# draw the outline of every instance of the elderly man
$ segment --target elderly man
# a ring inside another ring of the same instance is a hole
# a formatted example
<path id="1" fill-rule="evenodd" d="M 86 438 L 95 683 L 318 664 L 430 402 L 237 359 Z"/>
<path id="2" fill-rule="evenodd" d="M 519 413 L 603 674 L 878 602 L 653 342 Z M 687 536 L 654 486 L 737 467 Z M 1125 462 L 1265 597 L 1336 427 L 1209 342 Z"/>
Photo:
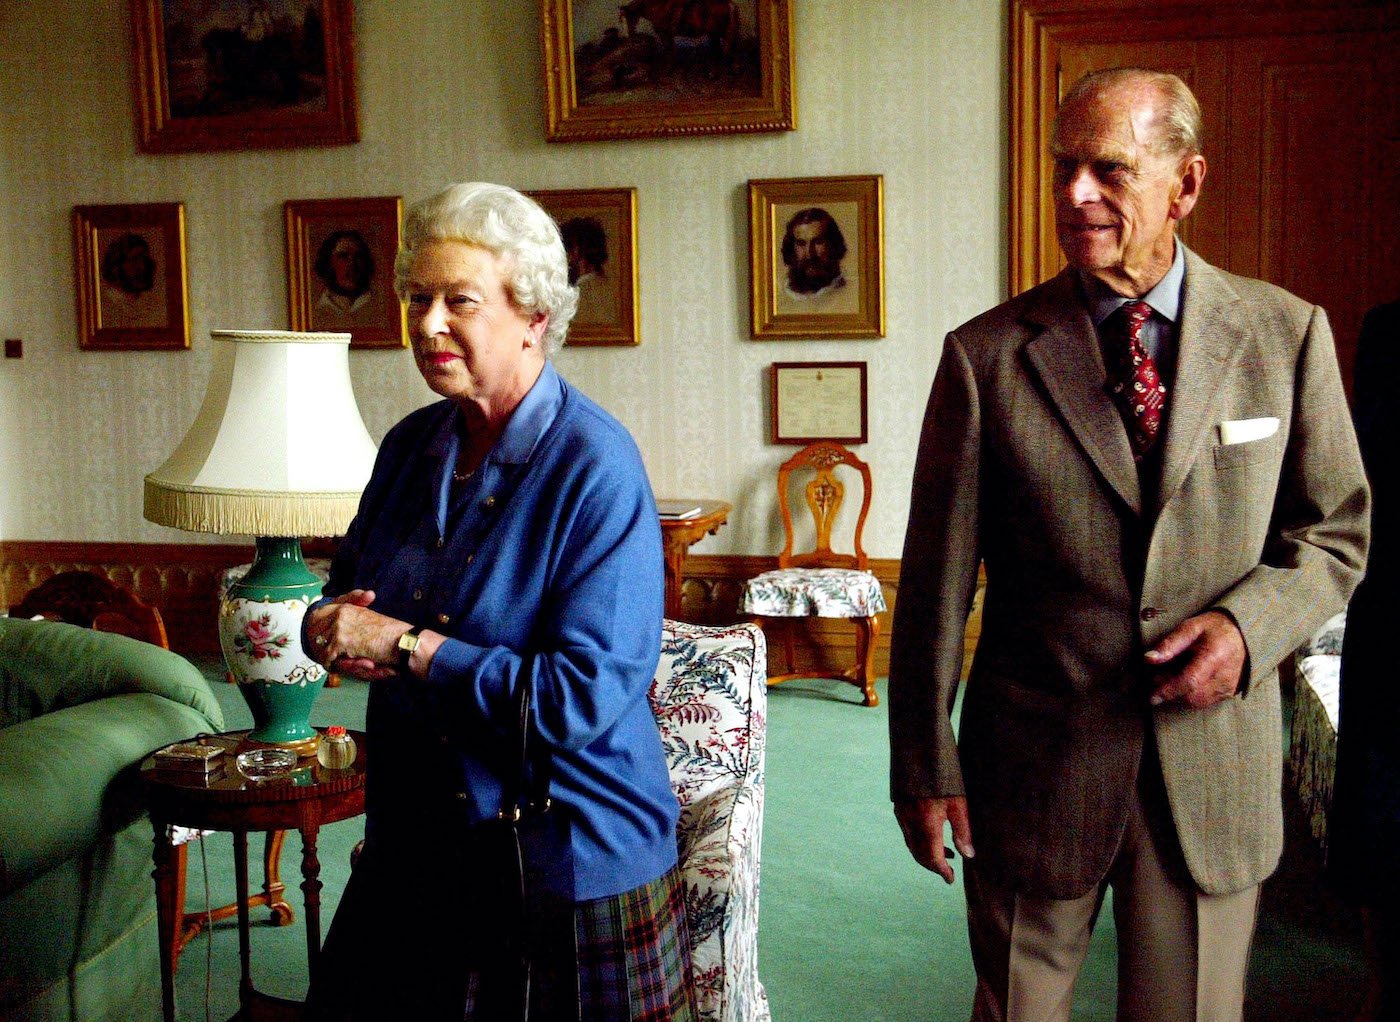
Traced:
<path id="1" fill-rule="evenodd" d="M 1082 79 L 1063 101 L 1052 139 L 1057 237 L 1070 265 L 1063 273 L 948 334 L 925 420 L 911 501 L 890 671 L 892 799 L 914 858 L 952 882 L 943 825 L 964 858 L 978 1020 L 1068 1019 L 1072 991 L 1105 890 L 1111 886 L 1119 950 L 1119 1019 L 1239 1019 L 1259 888 L 1281 855 L 1281 716 L 1276 664 L 1349 597 L 1365 562 L 1369 498 L 1324 312 L 1274 287 L 1214 269 L 1176 240 L 1175 229 L 1199 199 L 1205 175 L 1197 101 L 1176 76 L 1128 68 Z M 982 632 L 955 741 L 951 717 L 979 561 L 987 577 Z"/>

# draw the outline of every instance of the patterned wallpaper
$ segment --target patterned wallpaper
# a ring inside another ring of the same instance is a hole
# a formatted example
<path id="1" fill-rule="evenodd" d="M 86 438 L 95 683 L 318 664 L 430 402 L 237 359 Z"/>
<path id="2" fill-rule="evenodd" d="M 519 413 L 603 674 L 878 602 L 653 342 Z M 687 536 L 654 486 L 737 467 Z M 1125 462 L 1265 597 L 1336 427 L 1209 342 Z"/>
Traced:
<path id="1" fill-rule="evenodd" d="M 869 362 L 870 442 L 859 451 L 873 466 L 877 489 L 865 546 L 874 557 L 900 556 L 918 429 L 944 332 L 1004 297 L 1006 274 L 1005 0 L 903 0 L 897 3 L 795 0 L 798 131 L 778 134 L 548 145 L 544 141 L 538 5 L 534 0 L 429 0 L 411 5 L 361 0 L 355 22 L 363 141 L 353 147 L 149 156 L 135 152 L 128 6 L 101 0 L 76 0 L 60 5 L 0 4 L 0 333 L 24 339 L 24 358 L 0 363 L 0 539 L 186 542 L 197 538 L 143 521 L 141 477 L 164 461 L 196 414 L 209 368 L 209 329 L 286 327 L 282 202 L 287 199 L 401 194 L 409 203 L 452 181 L 487 178 L 523 188 L 637 187 L 642 341 L 638 348 L 569 349 L 556 358 L 561 373 L 624 421 L 638 440 L 658 495 L 720 497 L 736 505 L 728 526 L 696 547 L 700 553 L 773 553 L 782 544 L 773 491 L 776 468 L 794 449 L 768 444 L 767 368 L 772 361 L 865 360 Z M 746 182 L 749 178 L 884 174 L 887 337 L 877 340 L 754 341 L 749 338 Z M 193 348 L 189 352 L 83 353 L 77 348 L 69 219 L 73 204 L 178 200 L 186 204 Z M 358 402 L 374 437 L 431 397 L 405 351 L 351 353 Z"/>

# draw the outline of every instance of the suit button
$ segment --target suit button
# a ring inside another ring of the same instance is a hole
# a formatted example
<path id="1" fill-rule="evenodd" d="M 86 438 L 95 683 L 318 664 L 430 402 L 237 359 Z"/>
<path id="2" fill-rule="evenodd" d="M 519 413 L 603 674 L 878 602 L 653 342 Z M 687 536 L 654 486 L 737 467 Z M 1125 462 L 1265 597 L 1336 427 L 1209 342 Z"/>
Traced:
<path id="1" fill-rule="evenodd" d="M 1140 614 L 1141 620 L 1146 622 L 1154 619 L 1161 613 L 1159 609 L 1151 607 L 1147 607 L 1142 610 Z"/>
<path id="2" fill-rule="evenodd" d="M 455 798 L 459 801 L 465 801 L 468 796 L 466 792 L 455 792 Z"/>
<path id="3" fill-rule="evenodd" d="M 445 538 L 439 537 L 436 541 L 436 545 L 437 549 L 442 549 L 445 545 Z"/>
<path id="4" fill-rule="evenodd" d="M 497 499 L 493 496 L 487 496 L 482 502 L 482 507 L 486 509 L 490 509 L 494 507 Z"/>
<path id="5" fill-rule="evenodd" d="M 423 593 L 421 589 L 415 589 L 413 592 L 412 597 L 414 601 L 421 601 L 423 598 Z"/>
<path id="6" fill-rule="evenodd" d="M 445 613 L 440 613 L 437 617 L 437 622 L 441 625 L 447 625 L 450 621 L 450 616 Z"/>

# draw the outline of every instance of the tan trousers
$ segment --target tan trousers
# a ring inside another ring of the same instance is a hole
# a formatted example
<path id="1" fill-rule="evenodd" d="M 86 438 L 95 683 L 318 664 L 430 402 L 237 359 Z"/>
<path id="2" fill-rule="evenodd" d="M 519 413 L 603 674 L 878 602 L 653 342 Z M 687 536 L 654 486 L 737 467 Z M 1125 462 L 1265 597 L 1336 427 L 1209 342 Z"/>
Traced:
<path id="1" fill-rule="evenodd" d="M 1118 954 L 1118 1020 L 1126 1022 L 1241 1022 L 1245 981 L 1258 904 L 1259 886 L 1231 895 L 1212 896 L 1201 893 L 1189 877 L 1174 832 L 1154 754 L 1149 751 L 1119 850 L 1103 883 L 1077 900 L 1056 900 L 1021 896 L 973 860 L 964 865 L 972 953 L 978 976 L 972 1022 L 1069 1022 L 1074 983 L 1083 963 L 1106 888 L 1112 887 Z"/>

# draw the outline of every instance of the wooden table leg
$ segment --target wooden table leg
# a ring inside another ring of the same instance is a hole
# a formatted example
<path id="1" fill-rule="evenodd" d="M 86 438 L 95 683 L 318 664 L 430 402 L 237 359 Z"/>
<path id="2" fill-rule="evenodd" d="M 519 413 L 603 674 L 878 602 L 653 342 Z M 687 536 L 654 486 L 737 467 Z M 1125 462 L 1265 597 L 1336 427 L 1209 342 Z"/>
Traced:
<path id="1" fill-rule="evenodd" d="M 153 816 L 154 840 L 154 869 L 152 874 L 156 889 L 158 940 L 161 967 L 162 1015 L 164 1022 L 175 1022 L 174 981 L 174 957 L 176 906 L 176 852 L 169 835 L 169 826 Z"/>
<path id="2" fill-rule="evenodd" d="M 302 887 L 306 920 L 308 959 L 308 972 L 310 984 L 314 988 L 319 971 L 320 949 L 320 895 L 323 885 L 319 879 L 320 867 L 317 851 L 319 824 L 312 822 L 303 825 L 300 831 L 303 841 L 302 869 L 303 879 Z"/>
<path id="3" fill-rule="evenodd" d="M 280 877 L 280 857 L 285 839 L 286 831 L 276 830 L 265 833 L 264 852 L 264 883 L 261 903 L 268 907 L 272 915 L 275 925 L 282 926 L 290 924 L 295 916 L 291 904 L 285 900 L 285 886 Z M 254 898 L 254 903 L 258 903 L 260 899 Z"/>
<path id="4" fill-rule="evenodd" d="M 245 1012 L 249 1009 L 254 991 L 251 978 L 250 953 L 250 911 L 248 903 L 248 852 L 247 831 L 235 831 L 233 835 L 236 894 L 240 955 L 240 1007 Z"/>

